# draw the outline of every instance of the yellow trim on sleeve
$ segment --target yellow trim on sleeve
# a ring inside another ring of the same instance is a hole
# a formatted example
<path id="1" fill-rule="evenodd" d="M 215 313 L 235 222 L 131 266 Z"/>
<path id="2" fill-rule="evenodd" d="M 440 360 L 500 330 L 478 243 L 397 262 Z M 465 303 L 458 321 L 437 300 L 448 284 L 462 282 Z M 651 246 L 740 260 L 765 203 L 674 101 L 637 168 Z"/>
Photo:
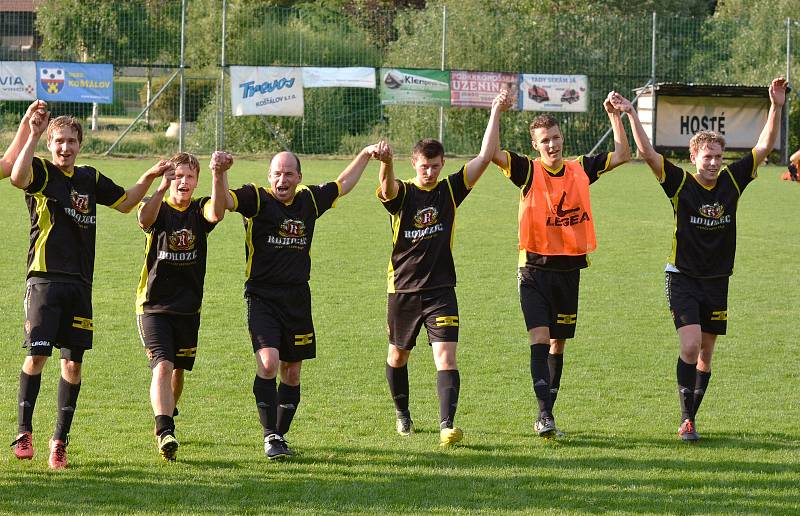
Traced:
<path id="1" fill-rule="evenodd" d="M 119 205 L 127 199 L 127 193 L 123 193 L 123 195 L 116 201 L 112 204 L 108 206 L 113 209 L 114 209 L 118 207 Z"/>
<path id="2" fill-rule="evenodd" d="M 760 165 L 756 162 L 757 156 L 755 149 L 751 149 L 751 153 L 753 161 L 753 167 L 751 171 L 751 178 L 755 179 L 756 178 L 758 177 L 758 165 Z"/>
<path id="3" fill-rule="evenodd" d="M 506 154 L 506 162 L 507 166 L 505 167 L 498 165 L 497 166 L 506 177 L 510 178 L 511 173 L 510 168 L 511 164 L 510 151 L 506 150 L 501 151 Z"/>
<path id="4" fill-rule="evenodd" d="M 335 208 L 339 198 L 340 198 L 342 194 L 341 185 L 338 180 L 333 181 L 337 186 L 337 196 L 334 200 L 331 205 L 331 208 Z"/>
<path id="5" fill-rule="evenodd" d="M 664 183 L 666 179 L 665 168 L 665 159 L 663 155 L 660 155 L 661 164 L 660 171 L 660 177 L 657 178 L 659 184 L 663 184 Z M 685 180 L 685 172 L 684 174 L 684 182 Z"/>
<path id="6" fill-rule="evenodd" d="M 229 189 L 228 191 L 231 195 L 233 200 L 234 205 L 233 207 L 233 211 L 237 211 L 238 207 L 238 198 L 234 191 Z"/>

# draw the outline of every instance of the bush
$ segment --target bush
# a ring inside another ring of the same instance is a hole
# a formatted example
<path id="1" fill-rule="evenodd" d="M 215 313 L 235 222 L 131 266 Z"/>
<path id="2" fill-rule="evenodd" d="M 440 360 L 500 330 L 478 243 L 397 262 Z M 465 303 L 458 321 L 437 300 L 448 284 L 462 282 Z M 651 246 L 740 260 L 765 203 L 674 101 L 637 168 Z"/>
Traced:
<path id="1" fill-rule="evenodd" d="M 186 77 L 185 84 L 186 93 L 185 100 L 185 118 L 187 122 L 193 122 L 197 120 L 202 109 L 215 94 L 217 81 L 213 79 L 202 79 Z M 177 77 L 152 106 L 150 113 L 152 117 L 164 121 L 176 121 L 179 117 L 180 83 Z M 152 81 L 151 90 L 153 95 L 159 91 L 169 78 L 157 78 Z M 147 105 L 147 92 L 146 83 L 139 88 L 139 96 L 142 107 Z"/>

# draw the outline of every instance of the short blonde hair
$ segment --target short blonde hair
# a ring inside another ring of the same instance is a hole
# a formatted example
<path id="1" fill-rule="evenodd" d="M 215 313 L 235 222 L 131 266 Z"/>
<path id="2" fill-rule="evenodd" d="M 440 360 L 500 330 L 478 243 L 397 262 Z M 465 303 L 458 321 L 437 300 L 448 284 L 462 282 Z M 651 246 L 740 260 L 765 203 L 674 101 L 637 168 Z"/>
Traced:
<path id="1" fill-rule="evenodd" d="M 714 143 L 719 144 L 724 152 L 725 146 L 725 139 L 721 134 L 713 131 L 699 131 L 689 140 L 689 149 L 691 155 L 695 156 L 699 150 L 708 145 Z"/>
<path id="2" fill-rule="evenodd" d="M 60 129 L 67 128 L 71 129 L 76 133 L 79 144 L 81 144 L 83 133 L 81 124 L 77 119 L 71 116 L 58 116 L 50 121 L 47 128 L 47 138 L 50 142 L 53 131 Z"/>
<path id="3" fill-rule="evenodd" d="M 174 155 L 169 161 L 173 163 L 176 167 L 180 165 L 187 165 L 199 175 L 200 169 L 199 163 L 197 159 L 194 155 L 185 152 L 181 152 Z"/>

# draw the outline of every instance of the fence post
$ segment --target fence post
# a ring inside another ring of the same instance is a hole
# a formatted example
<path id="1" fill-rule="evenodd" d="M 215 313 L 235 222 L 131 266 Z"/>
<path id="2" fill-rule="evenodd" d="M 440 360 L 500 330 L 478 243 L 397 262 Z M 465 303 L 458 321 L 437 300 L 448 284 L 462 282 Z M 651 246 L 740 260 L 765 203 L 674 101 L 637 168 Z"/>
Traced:
<path id="1" fill-rule="evenodd" d="M 447 5 L 442 5 L 442 35 L 441 42 L 442 40 L 441 53 L 441 70 L 445 71 L 446 49 L 446 40 L 447 18 Z M 444 117 L 443 106 L 440 106 L 439 111 L 439 140 L 444 146 Z"/>
<path id="2" fill-rule="evenodd" d="M 216 146 L 217 150 L 222 150 L 225 144 L 224 131 L 224 108 L 225 104 L 224 93 L 226 58 L 226 27 L 227 5 L 227 0 L 223 0 L 222 9 L 221 47 L 221 62 L 219 84 L 217 93 L 218 101 Z"/>
<path id="3" fill-rule="evenodd" d="M 652 42 L 651 47 L 651 83 L 655 88 L 656 80 L 656 48 L 657 26 L 657 15 L 655 11 L 652 14 L 652 34 L 651 38 Z"/>
<path id="4" fill-rule="evenodd" d="M 790 111 L 790 95 L 786 95 L 785 103 L 783 108 L 784 110 L 781 127 L 782 131 L 783 148 L 781 154 L 781 163 L 785 165 L 788 164 L 790 154 L 789 143 L 789 121 L 788 119 Z M 790 81 L 791 69 L 791 41 L 792 19 L 787 17 L 786 22 L 786 72 L 785 76 L 787 83 Z"/>
<path id="5" fill-rule="evenodd" d="M 182 0 L 181 21 L 180 52 L 180 66 L 179 64 L 180 80 L 179 109 L 179 134 L 178 151 L 182 153 L 184 148 L 185 118 L 185 75 L 184 71 L 185 65 L 185 24 L 187 0 Z"/>

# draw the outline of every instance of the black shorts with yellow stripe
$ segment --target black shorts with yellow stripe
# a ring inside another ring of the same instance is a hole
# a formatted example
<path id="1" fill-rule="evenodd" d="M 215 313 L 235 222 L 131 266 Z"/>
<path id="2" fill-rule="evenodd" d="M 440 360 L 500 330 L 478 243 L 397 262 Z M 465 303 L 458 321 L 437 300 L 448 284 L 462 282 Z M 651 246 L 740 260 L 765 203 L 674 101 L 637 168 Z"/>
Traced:
<path id="1" fill-rule="evenodd" d="M 554 271 L 528 267 L 521 267 L 518 272 L 520 301 L 527 331 L 539 327 L 549 327 L 550 339 L 565 339 L 574 338 L 578 312 L 578 300 L 580 276 L 580 270 L 560 271 Z"/>
<path id="2" fill-rule="evenodd" d="M 60 348 L 61 358 L 77 362 L 81 362 L 85 350 L 92 348 L 93 331 L 92 306 L 92 292 L 91 287 L 81 282 L 55 281 L 43 278 L 33 277 L 28 280 L 24 304 L 25 312 L 24 335 L 25 333 L 24 347 L 28 347 L 28 356 L 51 356 L 53 347 Z"/>
<path id="3" fill-rule="evenodd" d="M 681 273 L 673 272 L 666 272 L 665 283 L 665 292 L 676 329 L 689 325 L 700 324 L 702 332 L 718 335 L 725 335 L 727 328 L 727 302 L 729 277 L 707 278 L 694 278 Z"/>
<path id="4" fill-rule="evenodd" d="M 411 293 L 389 293 L 388 298 L 388 323 L 389 343 L 400 349 L 411 350 L 415 346 L 417 337 L 424 323 L 427 332 L 429 344 L 433 342 L 458 342 L 459 324 L 458 305 L 454 287 L 436 289 Z"/>
<path id="5" fill-rule="evenodd" d="M 151 369 L 163 361 L 171 362 L 176 369 L 192 370 L 196 356 L 200 323 L 200 314 L 145 313 L 137 315 L 137 326 L 140 338 L 146 352 Z"/>
<path id="6" fill-rule="evenodd" d="M 248 285 L 245 295 L 247 306 L 247 321 L 254 353 L 263 348 L 278 348 L 280 361 L 293 362 L 316 358 L 316 341 L 311 310 L 311 295 L 309 285 L 306 283 L 301 285 L 293 285 L 277 287 L 255 287 Z"/>

